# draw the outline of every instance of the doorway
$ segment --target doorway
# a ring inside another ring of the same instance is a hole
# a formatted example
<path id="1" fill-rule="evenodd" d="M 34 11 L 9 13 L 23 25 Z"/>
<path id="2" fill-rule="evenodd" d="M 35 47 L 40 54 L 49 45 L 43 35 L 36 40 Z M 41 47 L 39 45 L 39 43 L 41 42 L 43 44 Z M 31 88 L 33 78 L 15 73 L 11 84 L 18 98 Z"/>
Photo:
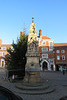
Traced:
<path id="1" fill-rule="evenodd" d="M 4 67 L 4 61 L 2 61 L 2 67 Z"/>
<path id="2" fill-rule="evenodd" d="M 44 61 L 43 64 L 43 71 L 48 70 L 47 66 L 47 62 Z"/>

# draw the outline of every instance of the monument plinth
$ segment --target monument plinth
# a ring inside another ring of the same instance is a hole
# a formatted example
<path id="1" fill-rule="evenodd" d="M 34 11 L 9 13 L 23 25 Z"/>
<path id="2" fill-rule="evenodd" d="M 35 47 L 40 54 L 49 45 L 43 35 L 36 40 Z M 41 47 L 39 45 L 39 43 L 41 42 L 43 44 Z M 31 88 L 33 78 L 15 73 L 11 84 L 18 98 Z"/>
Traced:
<path id="1" fill-rule="evenodd" d="M 33 21 L 32 21 L 29 32 L 28 38 L 27 51 L 26 56 L 27 58 L 27 62 L 25 68 L 25 74 L 24 83 L 28 84 L 32 84 L 30 85 L 35 84 L 39 84 L 41 82 L 40 73 L 40 67 L 39 62 L 40 54 L 38 48 L 38 38 L 36 33 L 37 33 L 35 25 Z"/>

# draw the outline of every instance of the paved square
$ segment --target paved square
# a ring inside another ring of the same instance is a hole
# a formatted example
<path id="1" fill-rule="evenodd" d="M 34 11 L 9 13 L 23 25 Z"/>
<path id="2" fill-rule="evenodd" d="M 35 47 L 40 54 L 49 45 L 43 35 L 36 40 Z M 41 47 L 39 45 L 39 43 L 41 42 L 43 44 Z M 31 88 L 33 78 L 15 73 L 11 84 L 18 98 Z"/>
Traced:
<path id="1" fill-rule="evenodd" d="M 66 96 L 67 96 L 67 71 L 63 76 L 63 73 L 61 72 L 51 72 L 45 71 L 47 72 L 42 72 L 40 73 L 42 78 L 44 79 L 44 83 L 47 82 L 47 84 L 51 85 L 52 86 L 56 89 L 54 92 L 46 94 L 38 95 L 34 95 L 20 94 L 19 90 L 16 88 L 15 87 L 16 84 L 21 82 L 10 83 L 9 81 L 1 80 L 0 81 L 0 85 L 1 85 L 11 90 L 16 94 L 20 96 L 25 100 L 59 100 L 61 97 Z"/>

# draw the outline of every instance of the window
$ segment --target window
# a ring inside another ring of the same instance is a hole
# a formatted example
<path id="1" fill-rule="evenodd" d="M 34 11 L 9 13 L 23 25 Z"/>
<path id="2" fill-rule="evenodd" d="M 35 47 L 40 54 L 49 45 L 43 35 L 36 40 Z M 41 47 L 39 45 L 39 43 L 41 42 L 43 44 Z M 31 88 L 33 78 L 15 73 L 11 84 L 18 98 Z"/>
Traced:
<path id="1" fill-rule="evenodd" d="M 2 50 L 6 50 L 6 47 L 1 47 Z"/>
<path id="2" fill-rule="evenodd" d="M 53 49 L 53 41 L 49 42 L 49 50 L 52 51 Z"/>
<path id="3" fill-rule="evenodd" d="M 50 42 L 50 46 L 53 46 L 53 42 Z"/>
<path id="4" fill-rule="evenodd" d="M 65 56 L 63 54 L 62 56 L 62 60 L 65 60 Z"/>
<path id="5" fill-rule="evenodd" d="M 42 42 L 43 45 L 46 45 L 46 41 L 44 39 Z"/>
<path id="6" fill-rule="evenodd" d="M 60 53 L 60 50 L 56 50 L 56 53 Z"/>
<path id="7" fill-rule="evenodd" d="M 43 49 L 42 47 L 42 52 L 45 52 L 49 50 L 47 49 L 49 48 L 45 47 Z"/>
<path id="8" fill-rule="evenodd" d="M 48 54 L 42 54 L 42 58 L 48 58 Z"/>
<path id="9" fill-rule="evenodd" d="M 2 56 L 5 56 L 5 52 L 2 52 Z"/>
<path id="10" fill-rule="evenodd" d="M 60 56 L 57 56 L 57 60 L 60 60 Z"/>
<path id="11" fill-rule="evenodd" d="M 61 50 L 62 53 L 65 53 L 65 50 Z"/>

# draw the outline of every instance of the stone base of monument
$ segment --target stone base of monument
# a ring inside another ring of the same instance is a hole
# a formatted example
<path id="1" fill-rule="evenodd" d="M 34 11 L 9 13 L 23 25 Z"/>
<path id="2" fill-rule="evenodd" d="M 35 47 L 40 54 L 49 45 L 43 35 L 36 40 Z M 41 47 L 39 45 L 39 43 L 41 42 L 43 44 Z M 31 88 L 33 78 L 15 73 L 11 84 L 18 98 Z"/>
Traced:
<path id="1" fill-rule="evenodd" d="M 40 70 L 37 68 L 26 68 L 28 69 L 24 72 L 26 72 L 25 75 L 24 80 L 20 83 L 18 83 L 14 86 L 18 89 L 18 93 L 25 94 L 34 95 L 38 95 L 51 93 L 55 91 L 55 88 L 49 85 L 48 82 L 44 82 L 44 80 L 42 80 L 41 76 L 40 78 Z"/>
<path id="2" fill-rule="evenodd" d="M 30 95 L 37 95 L 48 94 L 54 92 L 56 89 L 48 84 L 46 83 L 41 84 L 43 85 L 37 86 L 28 86 L 21 84 L 23 83 L 19 83 L 15 85 L 16 89 L 18 89 L 18 93 Z"/>
<path id="3" fill-rule="evenodd" d="M 39 69 L 33 68 L 28 68 L 25 73 L 25 76 L 23 81 L 23 85 L 30 86 L 35 86 L 42 85 L 42 80 L 40 76 L 40 71 L 37 70 Z"/>

